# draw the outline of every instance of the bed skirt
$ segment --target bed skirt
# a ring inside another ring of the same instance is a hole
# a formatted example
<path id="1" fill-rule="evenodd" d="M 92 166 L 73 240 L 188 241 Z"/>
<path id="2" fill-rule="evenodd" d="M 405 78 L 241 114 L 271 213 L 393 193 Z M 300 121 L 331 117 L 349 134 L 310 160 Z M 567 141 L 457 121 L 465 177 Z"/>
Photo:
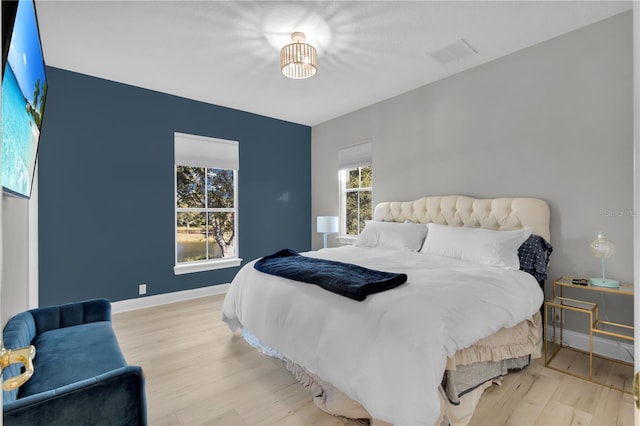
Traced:
<path id="1" fill-rule="evenodd" d="M 312 396 L 314 404 L 322 410 L 332 415 L 346 419 L 349 424 L 365 426 L 393 426 L 385 421 L 373 419 L 362 405 L 352 399 L 329 383 L 310 373 L 302 367 L 290 361 L 285 361 L 286 367 Z M 502 376 L 487 380 L 461 396 L 457 404 L 451 403 L 442 387 L 440 389 L 441 415 L 436 425 L 443 426 L 455 426 L 468 424 L 485 389 L 495 383 L 501 384 Z"/>

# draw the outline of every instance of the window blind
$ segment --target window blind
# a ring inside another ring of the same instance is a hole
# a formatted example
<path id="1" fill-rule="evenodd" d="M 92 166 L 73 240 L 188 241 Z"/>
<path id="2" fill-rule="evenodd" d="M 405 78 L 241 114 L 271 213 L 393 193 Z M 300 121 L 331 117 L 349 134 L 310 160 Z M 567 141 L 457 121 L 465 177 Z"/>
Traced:
<path id="1" fill-rule="evenodd" d="M 349 169 L 371 165 L 372 159 L 372 146 L 371 142 L 365 142 L 356 144 L 339 149 L 338 155 L 339 159 L 339 170 Z"/>
<path id="2" fill-rule="evenodd" d="M 184 166 L 214 168 L 218 169 L 235 170 L 239 170 L 239 143 L 235 141 L 226 140 L 174 132 L 174 148 L 175 164 Z"/>

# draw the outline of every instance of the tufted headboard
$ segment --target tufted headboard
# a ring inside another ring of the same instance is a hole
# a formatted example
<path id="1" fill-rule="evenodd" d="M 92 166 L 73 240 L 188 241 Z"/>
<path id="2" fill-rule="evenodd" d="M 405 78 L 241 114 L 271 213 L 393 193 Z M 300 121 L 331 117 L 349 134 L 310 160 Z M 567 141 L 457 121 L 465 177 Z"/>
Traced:
<path id="1" fill-rule="evenodd" d="M 531 228 L 532 233 L 542 237 L 550 243 L 550 211 L 547 203 L 541 199 L 531 198 L 511 198 L 477 199 L 469 197 L 452 195 L 448 196 L 425 197 L 414 201 L 400 202 L 382 202 L 375 207 L 373 220 L 395 222 L 401 222 L 410 221 L 418 223 L 427 223 L 432 222 L 445 225 L 474 227 L 498 230 L 512 230 L 527 227 Z"/>

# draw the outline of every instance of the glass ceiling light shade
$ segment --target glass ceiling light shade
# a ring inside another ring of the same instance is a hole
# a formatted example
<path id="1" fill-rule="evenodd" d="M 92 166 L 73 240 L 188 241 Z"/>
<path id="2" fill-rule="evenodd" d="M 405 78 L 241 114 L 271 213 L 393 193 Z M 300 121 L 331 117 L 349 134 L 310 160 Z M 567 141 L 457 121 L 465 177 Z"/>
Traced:
<path id="1" fill-rule="evenodd" d="M 304 33 L 299 32 L 295 32 L 291 34 L 292 43 L 285 46 L 281 49 L 280 59 L 281 71 L 286 77 L 294 79 L 303 79 L 311 77 L 317 72 L 317 52 L 314 47 L 306 43 L 306 39 Z"/>
<path id="2" fill-rule="evenodd" d="M 592 254 L 596 257 L 601 258 L 602 278 L 592 278 L 590 281 L 592 285 L 601 287 L 618 288 L 620 284 L 619 281 L 606 278 L 605 271 L 605 259 L 614 255 L 616 250 L 616 244 L 607 239 L 604 232 L 600 231 L 597 235 L 597 238 L 590 243 L 589 248 Z"/>

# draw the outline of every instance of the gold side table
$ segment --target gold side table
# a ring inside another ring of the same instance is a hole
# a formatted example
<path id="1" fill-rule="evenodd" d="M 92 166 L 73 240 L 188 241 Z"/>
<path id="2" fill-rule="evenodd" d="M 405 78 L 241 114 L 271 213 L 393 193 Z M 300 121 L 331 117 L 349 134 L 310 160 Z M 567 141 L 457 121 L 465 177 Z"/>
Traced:
<path id="1" fill-rule="evenodd" d="M 599 319 L 599 307 L 597 303 L 564 297 L 564 289 L 569 288 L 587 291 L 609 293 L 634 297 L 633 284 L 624 283 L 617 289 L 593 286 L 589 284 L 585 286 L 572 283 L 573 279 L 563 276 L 553 282 L 553 292 L 552 299 L 546 302 L 544 315 L 545 333 L 549 331 L 547 326 L 552 325 L 551 336 L 546 336 L 544 340 L 545 366 L 551 369 L 612 388 L 627 393 L 632 393 L 628 390 L 622 389 L 612 385 L 594 380 L 593 375 L 593 358 L 595 357 L 634 367 L 630 363 L 606 357 L 593 353 L 593 338 L 594 334 L 606 335 L 634 342 L 633 326 Z M 566 346 L 563 340 L 563 321 L 556 321 L 556 314 L 559 310 L 561 319 L 565 311 L 570 311 L 585 315 L 589 322 L 589 352 Z M 562 349 L 567 349 L 589 355 L 589 367 L 587 376 L 580 375 L 552 366 L 551 362 Z M 552 322 L 549 321 L 549 312 L 552 316 Z"/>

